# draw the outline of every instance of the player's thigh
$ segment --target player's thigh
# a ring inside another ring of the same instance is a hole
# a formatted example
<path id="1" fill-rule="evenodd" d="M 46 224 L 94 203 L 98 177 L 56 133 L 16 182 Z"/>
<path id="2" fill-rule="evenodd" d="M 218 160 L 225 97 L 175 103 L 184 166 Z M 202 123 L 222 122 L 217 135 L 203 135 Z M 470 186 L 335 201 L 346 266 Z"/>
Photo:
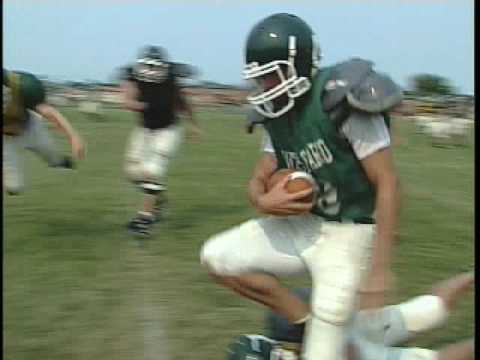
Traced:
<path id="1" fill-rule="evenodd" d="M 165 128 L 152 131 L 151 138 L 149 145 L 149 150 L 154 160 L 159 160 L 172 158 L 177 152 L 181 143 L 182 136 L 183 130 L 179 125 L 173 125 Z"/>
<path id="2" fill-rule="evenodd" d="M 313 279 L 319 278 L 328 282 L 353 286 L 357 287 L 366 274 L 368 267 L 370 258 L 370 254 L 375 234 L 375 228 L 373 225 L 353 224 L 345 224 L 328 222 L 321 225 L 315 234 L 310 235 L 312 243 L 303 245 L 298 249 L 310 269 Z"/>
<path id="3" fill-rule="evenodd" d="M 57 148 L 49 133 L 45 120 L 39 115 L 33 112 L 29 112 L 29 123 L 27 128 L 23 137 L 24 147 L 40 156 L 52 166 L 57 165 L 61 160 L 61 158 Z"/>
<path id="4" fill-rule="evenodd" d="M 206 241 L 202 248 L 200 257 L 203 265 L 207 266 L 209 270 L 219 275 L 233 276 L 251 272 L 264 272 L 279 276 L 290 276 L 305 273 L 306 269 L 304 263 L 298 255 L 292 241 L 294 234 L 287 220 L 281 217 L 268 217 L 248 221 L 240 225 L 218 234 Z"/>
<path id="5" fill-rule="evenodd" d="M 146 139 L 148 132 L 148 130 L 142 127 L 138 126 L 131 131 L 127 143 L 125 156 L 127 162 L 140 162 L 144 159 L 145 145 Z"/>

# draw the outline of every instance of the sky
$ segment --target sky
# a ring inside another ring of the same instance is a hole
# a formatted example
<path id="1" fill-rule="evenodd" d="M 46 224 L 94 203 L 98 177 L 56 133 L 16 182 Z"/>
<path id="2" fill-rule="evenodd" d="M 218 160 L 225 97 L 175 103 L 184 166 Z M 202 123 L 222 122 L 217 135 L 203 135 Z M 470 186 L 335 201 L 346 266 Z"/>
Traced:
<path id="1" fill-rule="evenodd" d="M 373 61 L 377 70 L 388 74 L 402 86 L 408 87 L 408 78 L 419 73 L 430 73 L 448 78 L 459 93 L 474 94 L 474 0 L 216 0 L 3 0 L 3 66 L 8 69 L 28 71 L 60 80 L 85 80 L 110 81 L 119 67 L 134 61 L 139 49 L 147 44 L 164 46 L 172 60 L 192 64 L 200 70 L 200 80 L 213 81 L 228 84 L 241 84 L 245 41 L 249 31 L 262 18 L 277 12 L 289 12 L 301 17 L 310 25 L 316 34 L 323 54 L 322 65 L 327 66 L 357 56 Z"/>

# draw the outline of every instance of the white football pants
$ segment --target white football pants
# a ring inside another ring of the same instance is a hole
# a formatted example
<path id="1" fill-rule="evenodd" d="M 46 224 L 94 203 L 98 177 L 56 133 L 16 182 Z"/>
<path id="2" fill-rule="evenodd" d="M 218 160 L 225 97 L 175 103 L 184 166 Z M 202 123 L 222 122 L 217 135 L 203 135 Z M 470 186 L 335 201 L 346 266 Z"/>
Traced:
<path id="1" fill-rule="evenodd" d="M 37 154 L 51 166 L 55 166 L 62 161 L 62 156 L 58 151 L 50 137 L 44 121 L 37 113 L 29 111 L 29 119 L 25 131 L 21 134 L 17 136 L 3 135 L 3 172 L 4 186 L 7 191 L 15 193 L 22 191 L 24 186 L 24 180 L 23 171 L 21 165 L 21 160 L 18 153 L 19 148 L 25 148 Z"/>
<path id="2" fill-rule="evenodd" d="M 176 153 L 181 142 L 183 131 L 179 125 L 173 125 L 166 128 L 153 130 L 142 127 L 136 127 L 132 132 L 127 146 L 125 166 L 125 171 L 129 179 L 134 182 L 152 182 L 156 184 L 164 184 L 167 170 L 170 160 Z"/>
<path id="3" fill-rule="evenodd" d="M 375 225 L 332 222 L 328 222 L 315 215 L 308 214 L 299 216 L 277 217 L 254 219 L 214 236 L 205 243 L 201 251 L 201 262 L 216 274 L 233 276 L 248 272 L 265 272 L 279 277 L 297 275 L 307 272 L 311 274 L 313 291 L 312 302 L 312 318 L 306 328 L 306 341 L 304 345 L 306 360 L 336 360 L 341 359 L 345 329 L 347 323 L 353 314 L 357 291 L 367 272 L 372 243 L 375 235 Z"/>

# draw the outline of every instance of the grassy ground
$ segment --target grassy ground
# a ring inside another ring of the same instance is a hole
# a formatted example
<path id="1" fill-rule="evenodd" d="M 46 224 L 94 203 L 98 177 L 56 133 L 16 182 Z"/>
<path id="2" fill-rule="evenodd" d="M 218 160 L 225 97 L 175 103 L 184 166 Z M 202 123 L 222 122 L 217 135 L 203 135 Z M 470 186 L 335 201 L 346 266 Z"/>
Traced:
<path id="1" fill-rule="evenodd" d="M 223 359 L 227 343 L 241 333 L 262 331 L 263 310 L 260 306 L 235 296 L 211 282 L 199 265 L 198 254 L 202 242 L 214 233 L 254 216 L 245 198 L 245 186 L 259 150 L 260 131 L 251 136 L 245 134 L 241 115 L 220 110 L 199 112 L 198 117 L 206 133 L 201 143 L 185 143 L 170 170 L 171 216 L 157 228 L 152 239 L 142 248 L 126 234 L 124 226 L 139 204 L 139 195 L 124 179 L 122 168 L 125 142 L 134 120 L 130 114 L 117 111 L 109 111 L 102 120 L 90 119 L 66 108 L 65 113 L 89 142 L 87 158 L 76 171 L 52 170 L 31 154 L 25 154 L 25 170 L 29 185 L 23 196 L 4 198 L 4 355 L 7 360 L 63 359 Z M 434 148 L 422 137 L 416 136 L 409 123 L 398 123 L 399 142 L 396 146 L 396 159 L 403 185 L 403 210 L 395 266 L 398 287 L 391 301 L 401 300 L 427 290 L 432 283 L 473 266 L 474 236 L 473 184 L 474 146 L 454 148 Z M 453 315 L 448 326 L 421 338 L 417 344 L 424 346 L 435 346 L 473 335 L 473 296 L 469 294 Z M 59 140 L 60 145 L 66 147 L 64 140 Z"/>

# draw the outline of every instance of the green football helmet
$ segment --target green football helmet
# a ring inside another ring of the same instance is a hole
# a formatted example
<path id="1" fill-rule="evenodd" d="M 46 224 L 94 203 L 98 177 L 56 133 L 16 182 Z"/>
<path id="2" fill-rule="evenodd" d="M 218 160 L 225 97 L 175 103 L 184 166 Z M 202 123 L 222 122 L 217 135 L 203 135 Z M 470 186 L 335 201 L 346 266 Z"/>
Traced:
<path id="1" fill-rule="evenodd" d="M 278 13 L 270 16 L 262 20 L 254 26 L 247 38 L 245 53 L 245 59 L 244 78 L 248 80 L 255 80 L 260 89 L 247 97 L 247 101 L 252 104 L 259 113 L 268 118 L 275 118 L 284 114 L 294 106 L 296 98 L 306 93 L 311 87 L 311 79 L 318 68 L 321 56 L 319 47 L 315 39 L 315 35 L 309 25 L 295 15 L 284 13 Z M 273 74 L 278 76 L 275 87 L 265 90 L 262 85 L 262 77 Z M 286 101 L 272 102 L 282 96 L 286 96 Z"/>

